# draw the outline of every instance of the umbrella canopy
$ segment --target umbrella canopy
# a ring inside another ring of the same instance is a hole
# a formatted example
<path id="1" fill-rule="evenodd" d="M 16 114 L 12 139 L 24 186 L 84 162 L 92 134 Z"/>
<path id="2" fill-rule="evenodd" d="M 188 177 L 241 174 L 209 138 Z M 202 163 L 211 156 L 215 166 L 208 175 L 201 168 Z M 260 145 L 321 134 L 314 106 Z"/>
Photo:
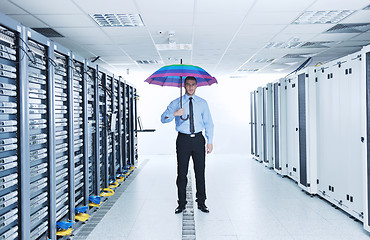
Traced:
<path id="1" fill-rule="evenodd" d="M 155 72 L 144 81 L 152 84 L 163 86 L 167 86 L 182 87 L 184 79 L 188 76 L 194 76 L 197 80 L 197 86 L 206 86 L 211 85 L 217 82 L 216 78 L 213 77 L 207 72 L 202 68 L 197 66 L 192 65 L 178 64 L 168 65 L 161 68 Z"/>

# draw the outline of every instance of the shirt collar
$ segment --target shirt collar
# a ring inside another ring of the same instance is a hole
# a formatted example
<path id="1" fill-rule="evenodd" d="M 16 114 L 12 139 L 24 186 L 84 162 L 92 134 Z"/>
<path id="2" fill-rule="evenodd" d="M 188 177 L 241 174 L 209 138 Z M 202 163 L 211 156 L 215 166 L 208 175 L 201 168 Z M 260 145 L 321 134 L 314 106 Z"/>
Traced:
<path id="1" fill-rule="evenodd" d="M 187 94 L 184 94 L 183 99 L 184 103 L 185 101 L 189 101 L 189 97 L 190 98 Z M 192 100 L 195 100 L 196 96 L 195 94 L 192 96 L 190 96 L 194 99 Z"/>

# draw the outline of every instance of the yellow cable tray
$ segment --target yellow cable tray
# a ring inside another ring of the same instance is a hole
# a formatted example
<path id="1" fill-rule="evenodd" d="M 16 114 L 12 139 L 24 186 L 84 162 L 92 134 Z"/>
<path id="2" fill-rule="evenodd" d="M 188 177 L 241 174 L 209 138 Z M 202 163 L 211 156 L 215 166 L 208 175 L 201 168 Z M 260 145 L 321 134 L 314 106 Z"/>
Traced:
<path id="1" fill-rule="evenodd" d="M 90 216 L 90 215 L 86 213 L 80 213 L 75 215 L 75 219 L 79 220 L 80 221 L 84 222 L 91 217 Z"/>
<path id="2" fill-rule="evenodd" d="M 75 229 L 70 228 L 66 230 L 57 231 L 56 234 L 58 236 L 69 236 L 73 233 L 71 232 Z"/>
<path id="3" fill-rule="evenodd" d="M 98 204 L 94 203 L 89 203 L 89 206 L 92 207 L 100 207 L 102 203 Z"/>

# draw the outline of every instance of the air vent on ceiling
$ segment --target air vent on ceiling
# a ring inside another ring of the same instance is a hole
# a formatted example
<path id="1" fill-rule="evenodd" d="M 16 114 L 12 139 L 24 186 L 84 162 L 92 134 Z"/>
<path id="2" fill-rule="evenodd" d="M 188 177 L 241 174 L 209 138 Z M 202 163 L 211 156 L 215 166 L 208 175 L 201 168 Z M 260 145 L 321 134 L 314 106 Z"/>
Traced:
<path id="1" fill-rule="evenodd" d="M 159 64 L 160 62 L 156 60 L 137 60 L 135 61 L 139 64 L 145 64 L 143 65 L 152 64 Z"/>
<path id="2" fill-rule="evenodd" d="M 285 54 L 287 55 L 283 56 L 283 58 L 297 58 L 301 59 L 302 58 L 307 58 L 301 55 L 303 54 Z"/>
<path id="3" fill-rule="evenodd" d="M 265 48 L 270 49 L 270 48 L 275 49 L 291 49 L 298 48 L 305 44 L 305 42 L 293 41 L 289 41 L 291 42 L 271 42 L 266 45 Z"/>
<path id="4" fill-rule="evenodd" d="M 292 24 L 319 24 L 336 23 L 340 22 L 342 20 L 347 17 L 355 11 L 349 10 L 339 10 L 337 11 L 307 11 L 300 15 Z"/>
<path id="5" fill-rule="evenodd" d="M 90 16 L 99 26 L 104 27 L 137 27 L 144 26 L 144 24 L 141 18 L 140 14 L 90 14 Z"/>
<path id="6" fill-rule="evenodd" d="M 236 71 L 241 72 L 257 72 L 261 69 L 252 69 L 240 68 Z"/>
<path id="7" fill-rule="evenodd" d="M 359 23 L 357 24 L 338 24 L 327 30 L 326 33 L 361 33 L 370 30 L 370 23 Z"/>
<path id="8" fill-rule="evenodd" d="M 273 58 L 269 59 L 271 58 L 266 58 L 258 59 L 254 58 L 250 60 L 249 63 L 271 63 L 275 61 L 277 59 Z"/>
<path id="9" fill-rule="evenodd" d="M 64 37 L 64 36 L 54 30 L 55 29 L 49 28 L 34 28 L 32 29 L 47 37 Z"/>

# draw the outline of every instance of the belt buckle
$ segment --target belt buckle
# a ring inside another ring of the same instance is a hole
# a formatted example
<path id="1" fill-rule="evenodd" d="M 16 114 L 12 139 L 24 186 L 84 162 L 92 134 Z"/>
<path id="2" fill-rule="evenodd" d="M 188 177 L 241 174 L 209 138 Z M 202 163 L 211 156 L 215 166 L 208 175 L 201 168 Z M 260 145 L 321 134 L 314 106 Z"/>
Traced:
<path id="1" fill-rule="evenodd" d="M 195 134 L 194 133 L 189 135 L 191 136 L 189 137 L 193 137 L 191 138 L 195 137 Z"/>

